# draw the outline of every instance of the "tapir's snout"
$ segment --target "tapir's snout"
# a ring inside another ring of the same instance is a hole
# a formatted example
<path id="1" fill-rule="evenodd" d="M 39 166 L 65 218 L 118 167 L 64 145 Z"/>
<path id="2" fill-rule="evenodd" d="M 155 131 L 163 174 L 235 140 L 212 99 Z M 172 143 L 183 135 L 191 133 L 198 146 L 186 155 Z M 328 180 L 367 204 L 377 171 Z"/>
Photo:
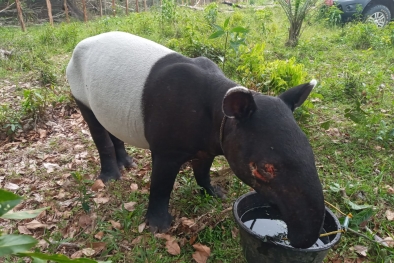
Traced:
<path id="1" fill-rule="evenodd" d="M 260 193 L 265 200 L 269 200 L 272 204 L 276 205 L 280 211 L 281 216 L 287 225 L 288 229 L 288 238 L 292 246 L 296 248 L 307 248 L 312 246 L 318 240 L 322 227 L 324 221 L 325 211 L 324 199 L 322 189 L 317 173 L 312 169 L 308 169 L 308 173 L 291 173 L 292 177 L 285 177 L 282 171 L 272 164 L 261 162 L 250 162 L 249 165 L 250 170 L 257 183 L 254 186 L 255 190 Z"/>
<path id="2" fill-rule="evenodd" d="M 288 228 L 288 234 L 287 236 L 292 246 L 296 248 L 309 248 L 316 242 L 320 235 L 324 220 L 325 214 L 325 208 L 322 194 L 318 195 L 299 195 L 292 193 L 289 198 L 279 203 L 279 209 L 282 215 L 283 219 L 286 223 Z"/>

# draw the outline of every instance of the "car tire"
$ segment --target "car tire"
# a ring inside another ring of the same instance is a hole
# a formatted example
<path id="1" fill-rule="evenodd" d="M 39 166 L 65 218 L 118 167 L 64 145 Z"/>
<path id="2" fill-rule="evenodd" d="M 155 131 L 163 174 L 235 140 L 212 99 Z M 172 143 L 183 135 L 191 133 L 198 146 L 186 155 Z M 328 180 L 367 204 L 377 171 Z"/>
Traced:
<path id="1" fill-rule="evenodd" d="M 382 27 L 389 23 L 389 22 L 391 19 L 391 15 L 390 11 L 386 6 L 382 5 L 377 5 L 370 7 L 365 13 L 365 17 L 367 22 L 368 21 L 375 23 L 378 27 Z"/>

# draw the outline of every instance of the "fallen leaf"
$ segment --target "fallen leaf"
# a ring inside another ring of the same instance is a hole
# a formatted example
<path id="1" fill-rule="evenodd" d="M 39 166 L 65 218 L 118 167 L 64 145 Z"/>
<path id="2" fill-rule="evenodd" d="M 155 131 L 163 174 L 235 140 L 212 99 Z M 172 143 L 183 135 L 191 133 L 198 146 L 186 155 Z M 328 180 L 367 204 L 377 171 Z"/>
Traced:
<path id="1" fill-rule="evenodd" d="M 166 243 L 166 247 L 169 254 L 174 255 L 179 255 L 180 253 L 180 247 L 176 240 L 175 239 L 174 237 L 173 239 L 167 240 Z"/>
<path id="2" fill-rule="evenodd" d="M 364 246 L 359 245 L 355 245 L 353 248 L 354 251 L 358 254 L 362 256 L 366 257 L 367 255 L 368 248 Z"/>
<path id="3" fill-rule="evenodd" d="M 47 173 L 51 173 L 56 169 L 60 169 L 60 166 L 58 164 L 50 163 L 43 163 L 43 166 L 47 169 Z"/>
<path id="4" fill-rule="evenodd" d="M 18 190 L 20 187 L 16 184 L 8 182 L 7 182 L 4 187 L 5 189 L 12 190 Z"/>
<path id="5" fill-rule="evenodd" d="M 106 245 L 106 243 L 104 242 L 95 242 L 91 243 L 92 250 L 93 248 L 95 252 L 95 255 L 99 254 L 101 251 L 105 249 Z"/>
<path id="6" fill-rule="evenodd" d="M 193 237 L 192 235 L 189 241 L 189 244 L 192 245 L 194 244 L 197 238 L 197 235 L 193 235 Z"/>
<path id="7" fill-rule="evenodd" d="M 120 223 L 113 220 L 108 221 L 110 222 L 113 228 L 118 229 L 120 230 L 121 228 L 121 224 Z"/>
<path id="8" fill-rule="evenodd" d="M 136 192 L 138 189 L 138 185 L 136 183 L 132 183 L 130 186 L 131 192 Z"/>
<path id="9" fill-rule="evenodd" d="M 173 237 L 168 234 L 161 233 L 157 233 L 156 235 L 155 233 L 155 237 L 162 239 L 168 240 L 166 242 L 166 247 L 168 252 L 172 255 L 179 255 L 180 253 L 180 249 L 179 245 L 176 241 L 175 237 Z"/>
<path id="10" fill-rule="evenodd" d="M 394 194 L 394 188 L 388 185 L 386 185 L 385 188 L 387 189 L 387 193 L 390 194 Z"/>
<path id="11" fill-rule="evenodd" d="M 92 220 L 89 215 L 83 214 L 85 215 L 82 215 L 79 219 L 79 226 L 83 228 L 91 225 L 92 224 Z"/>
<path id="12" fill-rule="evenodd" d="M 394 212 L 390 210 L 387 210 L 385 213 L 387 219 L 390 221 L 394 220 Z"/>
<path id="13" fill-rule="evenodd" d="M 45 138 L 47 135 L 47 131 L 43 129 L 39 129 L 38 131 L 40 135 L 40 139 Z"/>
<path id="14" fill-rule="evenodd" d="M 104 233 L 105 232 L 101 231 L 97 233 L 94 237 L 99 240 L 101 240 L 104 235 Z"/>
<path id="15" fill-rule="evenodd" d="M 95 181 L 91 188 L 91 190 L 96 192 L 104 188 L 105 186 L 105 185 L 101 179 L 99 179 Z"/>
<path id="16" fill-rule="evenodd" d="M 211 252 L 209 247 L 206 246 L 199 243 L 195 244 L 193 246 L 196 251 L 194 252 L 192 256 L 194 260 L 198 263 L 206 263 L 208 258 L 209 257 Z"/>
<path id="17" fill-rule="evenodd" d="M 39 241 L 37 245 L 39 247 L 43 249 L 47 249 L 49 247 L 49 243 L 45 240 L 43 239 Z"/>
<path id="18" fill-rule="evenodd" d="M 71 255 L 71 259 L 81 258 L 83 255 L 83 254 L 82 250 L 78 251 L 77 251 Z"/>
<path id="19" fill-rule="evenodd" d="M 154 236 L 158 238 L 163 239 L 170 240 L 171 238 L 172 237 L 168 234 L 160 233 L 156 233 Z"/>
<path id="20" fill-rule="evenodd" d="M 141 223 L 138 227 L 138 231 L 139 233 L 143 232 L 144 228 L 145 230 L 146 223 L 145 222 Z"/>
<path id="21" fill-rule="evenodd" d="M 387 244 L 389 247 L 393 248 L 394 246 L 394 239 L 390 237 L 387 237 L 383 239 Z"/>
<path id="22" fill-rule="evenodd" d="M 97 197 L 99 198 L 94 198 L 92 199 L 96 202 L 94 203 L 100 204 L 104 204 L 108 202 L 109 200 L 109 198 L 107 197 Z"/>
<path id="23" fill-rule="evenodd" d="M 189 227 L 189 228 L 195 224 L 195 222 L 193 220 L 185 218 L 181 218 L 183 219 L 182 221 L 182 225 L 185 226 Z"/>
<path id="24" fill-rule="evenodd" d="M 81 250 L 83 251 L 82 252 L 84 255 L 89 257 L 94 255 L 95 254 L 95 250 L 91 248 L 85 248 Z"/>
<path id="25" fill-rule="evenodd" d="M 231 231 L 231 233 L 234 240 L 237 236 L 239 232 L 238 228 L 234 227 Z"/>
<path id="26" fill-rule="evenodd" d="M 135 209 L 135 207 L 134 206 L 138 203 L 136 202 L 127 202 L 129 203 L 125 203 L 123 204 L 126 210 L 130 211 L 134 211 Z"/>
<path id="27" fill-rule="evenodd" d="M 42 223 L 36 220 L 34 220 L 26 224 L 27 229 L 34 230 L 40 228 L 46 228 L 49 226 L 47 225 Z"/>
<path id="28" fill-rule="evenodd" d="M 25 226 L 22 225 L 18 226 L 18 229 L 19 233 L 27 235 L 31 235 L 33 233 Z"/>
<path id="29" fill-rule="evenodd" d="M 143 235 L 139 236 L 136 238 L 132 240 L 131 245 L 135 245 L 141 242 L 143 236 L 141 236 Z"/>

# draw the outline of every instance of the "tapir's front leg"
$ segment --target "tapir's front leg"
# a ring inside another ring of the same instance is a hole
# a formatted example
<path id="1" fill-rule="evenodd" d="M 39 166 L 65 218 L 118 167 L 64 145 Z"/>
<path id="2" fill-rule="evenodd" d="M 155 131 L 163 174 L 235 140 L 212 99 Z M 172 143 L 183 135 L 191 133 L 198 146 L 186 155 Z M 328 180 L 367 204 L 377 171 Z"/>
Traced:
<path id="1" fill-rule="evenodd" d="M 210 174 L 210 168 L 214 159 L 214 156 L 210 156 L 206 155 L 202 156 L 200 155 L 197 159 L 193 159 L 192 162 L 192 166 L 195 178 L 197 182 L 197 184 L 203 188 L 202 190 L 207 192 L 206 193 L 212 196 L 222 198 L 222 199 L 226 198 L 226 197 L 222 190 L 219 186 L 213 186 L 211 185 Z"/>
<path id="2" fill-rule="evenodd" d="M 175 180 L 180 168 L 184 161 L 182 156 L 170 154 L 156 154 L 152 152 L 152 168 L 150 192 L 148 210 L 146 216 L 146 220 L 149 224 L 151 232 L 166 232 L 170 227 L 172 220 L 172 216 L 169 214 L 168 209 L 170 196 Z"/>

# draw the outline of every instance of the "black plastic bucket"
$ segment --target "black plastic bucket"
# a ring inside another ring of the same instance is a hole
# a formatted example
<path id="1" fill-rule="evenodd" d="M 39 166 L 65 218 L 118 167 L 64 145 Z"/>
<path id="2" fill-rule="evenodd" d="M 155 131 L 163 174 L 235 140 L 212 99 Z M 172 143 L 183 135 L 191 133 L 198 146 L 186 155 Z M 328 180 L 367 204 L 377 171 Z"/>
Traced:
<path id="1" fill-rule="evenodd" d="M 234 204 L 233 209 L 233 213 L 235 220 L 239 227 L 241 244 L 244 255 L 248 263 L 321 263 L 327 254 L 330 248 L 334 246 L 340 239 L 341 234 L 339 233 L 321 238 L 324 244 L 324 246 L 305 249 L 298 249 L 282 243 L 279 243 L 261 236 L 249 229 L 241 220 L 241 219 L 244 214 L 252 209 L 259 207 L 270 206 L 260 195 L 255 192 L 250 192 L 238 198 Z M 334 214 L 326 207 L 325 219 L 323 227 L 327 233 L 341 229 L 340 223 Z"/>

